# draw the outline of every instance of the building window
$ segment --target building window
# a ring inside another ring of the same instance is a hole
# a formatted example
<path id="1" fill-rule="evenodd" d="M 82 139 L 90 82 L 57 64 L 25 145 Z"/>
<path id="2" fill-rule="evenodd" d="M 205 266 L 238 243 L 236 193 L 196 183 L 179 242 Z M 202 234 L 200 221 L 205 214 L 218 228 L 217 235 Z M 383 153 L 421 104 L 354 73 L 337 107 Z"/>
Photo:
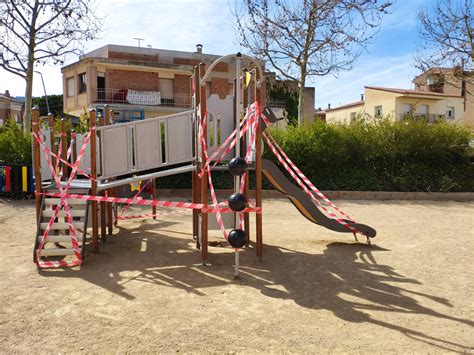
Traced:
<path id="1" fill-rule="evenodd" d="M 446 115 L 448 119 L 455 119 L 455 108 L 453 107 L 449 107 L 448 105 L 447 110 L 447 111 Z"/>
<path id="2" fill-rule="evenodd" d="M 70 97 L 75 95 L 74 84 L 74 77 L 69 77 L 71 78 L 67 78 L 67 96 Z"/>
<path id="3" fill-rule="evenodd" d="M 375 118 L 379 118 L 382 117 L 382 106 L 375 106 L 374 113 Z"/>
<path id="4" fill-rule="evenodd" d="M 420 105 L 418 108 L 417 113 L 420 115 L 427 115 L 429 112 L 429 105 Z"/>
<path id="5" fill-rule="evenodd" d="M 356 120 L 356 116 L 357 116 L 356 112 L 351 112 L 350 115 L 351 122 L 355 121 Z"/>
<path id="6" fill-rule="evenodd" d="M 408 114 L 413 112 L 413 105 L 411 104 L 403 104 L 403 112 L 404 114 Z"/>
<path id="7" fill-rule="evenodd" d="M 78 89 L 79 94 L 84 93 L 85 93 L 87 88 L 86 83 L 86 73 L 82 73 L 78 75 L 79 83 L 79 91 Z"/>

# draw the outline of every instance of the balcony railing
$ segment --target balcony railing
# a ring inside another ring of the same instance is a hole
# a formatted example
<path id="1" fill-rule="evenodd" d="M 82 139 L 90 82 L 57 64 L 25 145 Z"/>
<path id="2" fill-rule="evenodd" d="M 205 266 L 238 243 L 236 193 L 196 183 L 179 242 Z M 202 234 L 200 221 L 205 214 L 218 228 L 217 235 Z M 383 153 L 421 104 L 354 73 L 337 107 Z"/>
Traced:
<path id="1" fill-rule="evenodd" d="M 133 100 L 130 100 L 129 90 L 125 89 L 99 89 L 93 92 L 94 103 L 111 104 L 130 104 L 144 106 L 153 106 L 180 107 L 187 108 L 191 107 L 191 94 L 177 94 L 172 92 L 162 91 L 144 91 L 144 96 L 148 96 L 143 100 L 141 100 L 135 96 Z"/>
<path id="2" fill-rule="evenodd" d="M 446 115 L 444 114 L 421 114 L 413 113 L 415 114 L 407 113 L 403 113 L 399 114 L 399 119 L 402 120 L 407 119 L 411 119 L 419 121 L 423 120 L 429 123 L 432 123 L 444 120 L 446 119 Z"/>

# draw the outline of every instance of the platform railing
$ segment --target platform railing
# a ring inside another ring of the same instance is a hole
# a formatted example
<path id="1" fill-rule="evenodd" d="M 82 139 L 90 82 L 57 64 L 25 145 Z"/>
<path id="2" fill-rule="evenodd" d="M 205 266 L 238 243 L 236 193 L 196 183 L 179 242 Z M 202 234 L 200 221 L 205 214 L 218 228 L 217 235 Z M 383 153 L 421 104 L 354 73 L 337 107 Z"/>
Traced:
<path id="1" fill-rule="evenodd" d="M 99 89 L 92 92 L 93 98 L 93 103 L 108 104 L 130 104 L 127 98 L 128 89 Z M 178 94 L 174 92 L 155 90 L 160 93 L 160 99 L 156 102 L 152 104 L 143 104 L 143 106 L 161 106 L 172 107 L 191 108 L 191 94 Z"/>

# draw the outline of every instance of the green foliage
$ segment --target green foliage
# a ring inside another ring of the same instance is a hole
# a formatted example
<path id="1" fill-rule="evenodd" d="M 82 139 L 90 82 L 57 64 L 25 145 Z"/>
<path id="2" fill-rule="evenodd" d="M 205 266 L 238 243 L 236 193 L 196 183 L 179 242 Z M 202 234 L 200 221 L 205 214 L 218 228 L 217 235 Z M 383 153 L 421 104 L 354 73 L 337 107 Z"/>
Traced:
<path id="1" fill-rule="evenodd" d="M 31 165 L 32 161 L 32 151 L 31 134 L 24 134 L 22 128 L 12 119 L 7 121 L 0 131 L 0 164 L 11 165 Z"/>
<path id="2" fill-rule="evenodd" d="M 63 95 L 48 95 L 47 98 L 51 113 L 55 116 L 60 117 L 63 115 Z M 40 97 L 34 97 L 32 100 L 33 105 L 38 107 L 40 111 L 40 116 L 44 116 L 48 115 L 46 100 L 44 96 Z"/>
<path id="3" fill-rule="evenodd" d="M 411 191 L 474 191 L 473 181 L 474 171 L 470 160 L 469 133 L 461 128 L 442 122 L 431 125 L 422 121 L 405 120 L 401 122 L 391 122 L 387 119 L 374 123 L 368 123 L 360 119 L 348 125 L 329 125 L 319 122 L 306 127 L 288 127 L 287 131 L 277 130 L 271 131 L 288 156 L 308 177 L 317 187 L 323 190 Z M 265 158 L 277 161 L 268 147 L 265 152 Z"/>

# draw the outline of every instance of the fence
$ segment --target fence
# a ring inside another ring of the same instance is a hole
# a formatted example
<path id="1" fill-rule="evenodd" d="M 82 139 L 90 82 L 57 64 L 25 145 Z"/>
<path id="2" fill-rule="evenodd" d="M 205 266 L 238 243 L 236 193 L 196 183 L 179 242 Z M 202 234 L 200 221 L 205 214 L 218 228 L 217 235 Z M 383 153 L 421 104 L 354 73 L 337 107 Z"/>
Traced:
<path id="1" fill-rule="evenodd" d="M 33 168 L 30 166 L 12 165 L 14 166 L 0 166 L 0 193 L 31 193 L 35 191 L 35 186 Z"/>

